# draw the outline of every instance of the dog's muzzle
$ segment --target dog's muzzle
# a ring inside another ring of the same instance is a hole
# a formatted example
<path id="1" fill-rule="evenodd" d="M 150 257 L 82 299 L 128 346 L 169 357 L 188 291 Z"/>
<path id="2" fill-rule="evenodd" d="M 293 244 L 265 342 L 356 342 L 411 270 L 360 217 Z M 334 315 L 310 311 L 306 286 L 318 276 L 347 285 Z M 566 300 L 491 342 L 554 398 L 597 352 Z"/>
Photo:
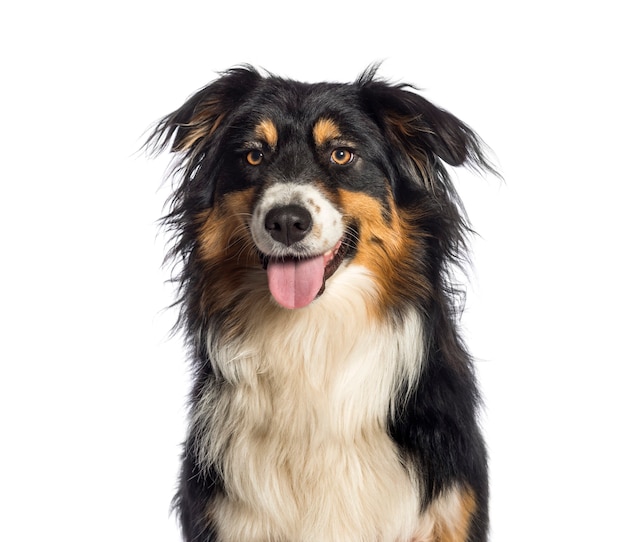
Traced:
<path id="1" fill-rule="evenodd" d="M 286 308 L 293 309 L 306 307 L 324 292 L 326 280 L 337 271 L 347 252 L 341 213 L 315 188 L 309 185 L 282 184 L 271 187 L 262 198 L 254 212 L 251 227 L 252 235 L 260 253 L 263 266 L 267 273 L 269 291 L 277 303 Z"/>

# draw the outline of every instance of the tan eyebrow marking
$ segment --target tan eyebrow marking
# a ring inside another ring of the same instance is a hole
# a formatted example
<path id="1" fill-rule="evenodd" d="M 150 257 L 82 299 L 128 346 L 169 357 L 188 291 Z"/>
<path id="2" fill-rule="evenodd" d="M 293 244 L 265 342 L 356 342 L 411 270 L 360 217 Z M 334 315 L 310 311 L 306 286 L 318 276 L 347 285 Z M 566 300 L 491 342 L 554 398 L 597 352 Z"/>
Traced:
<path id="1" fill-rule="evenodd" d="M 341 133 L 336 123 L 330 119 L 326 118 L 320 118 L 313 127 L 313 136 L 316 146 L 319 147 L 330 141 L 341 137 Z"/>
<path id="2" fill-rule="evenodd" d="M 278 142 L 278 131 L 275 124 L 269 119 L 264 119 L 256 126 L 255 131 L 255 135 L 258 139 L 263 141 L 271 148 L 276 147 Z"/>

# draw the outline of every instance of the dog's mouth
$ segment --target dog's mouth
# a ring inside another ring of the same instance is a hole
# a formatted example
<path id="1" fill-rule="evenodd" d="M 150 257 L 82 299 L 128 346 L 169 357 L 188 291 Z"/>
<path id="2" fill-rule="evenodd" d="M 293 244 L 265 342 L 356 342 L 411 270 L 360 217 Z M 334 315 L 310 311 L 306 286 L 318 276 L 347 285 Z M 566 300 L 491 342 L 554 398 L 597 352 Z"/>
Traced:
<path id="1" fill-rule="evenodd" d="M 269 289 L 273 297 L 278 304 L 289 309 L 303 308 L 307 306 L 324 292 L 326 280 L 332 276 L 337 270 L 346 256 L 348 249 L 348 243 L 342 238 L 332 249 L 320 255 L 306 258 L 288 257 L 276 258 L 265 255 L 261 255 L 263 267 L 267 272 Z"/>

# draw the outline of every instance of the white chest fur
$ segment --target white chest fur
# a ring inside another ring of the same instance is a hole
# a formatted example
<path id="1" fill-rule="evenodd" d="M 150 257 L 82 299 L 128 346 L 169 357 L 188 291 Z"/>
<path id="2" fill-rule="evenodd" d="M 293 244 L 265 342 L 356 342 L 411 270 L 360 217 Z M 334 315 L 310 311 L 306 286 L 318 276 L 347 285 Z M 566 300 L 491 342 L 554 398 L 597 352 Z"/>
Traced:
<path id="1" fill-rule="evenodd" d="M 416 480 L 403 465 L 385 428 L 400 382 L 416 382 L 419 375 L 422 343 L 421 324 L 417 313 L 405 315 L 401 321 L 383 323 L 371 317 L 370 308 L 378 295 L 366 270 L 352 265 L 335 274 L 322 297 L 306 308 L 291 312 L 278 307 L 266 296 L 260 297 L 246 324 L 245 333 L 225 345 L 213 336 L 211 356 L 217 373 L 224 377 L 226 383 L 207 388 L 193 415 L 193 425 L 203 436 L 196 452 L 204 466 L 218 465 L 225 479 L 226 496 L 215 503 L 211 512 L 223 541 L 405 541 L 416 535 L 420 505 Z"/>

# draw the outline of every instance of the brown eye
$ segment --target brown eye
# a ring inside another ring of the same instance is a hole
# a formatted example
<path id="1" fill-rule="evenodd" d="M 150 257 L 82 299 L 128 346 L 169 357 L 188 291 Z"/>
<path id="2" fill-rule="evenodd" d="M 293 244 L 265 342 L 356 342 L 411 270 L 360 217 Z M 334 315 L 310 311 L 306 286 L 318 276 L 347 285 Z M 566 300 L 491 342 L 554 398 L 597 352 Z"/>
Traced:
<path id="1" fill-rule="evenodd" d="M 246 158 L 247 163 L 253 166 L 259 166 L 262 162 L 264 157 L 263 153 L 259 150 L 255 149 L 248 152 Z"/>
<path id="2" fill-rule="evenodd" d="M 350 150 L 343 148 L 339 148 L 332 151 L 331 156 L 331 161 L 336 164 L 341 166 L 349 164 L 354 158 L 354 154 Z"/>

